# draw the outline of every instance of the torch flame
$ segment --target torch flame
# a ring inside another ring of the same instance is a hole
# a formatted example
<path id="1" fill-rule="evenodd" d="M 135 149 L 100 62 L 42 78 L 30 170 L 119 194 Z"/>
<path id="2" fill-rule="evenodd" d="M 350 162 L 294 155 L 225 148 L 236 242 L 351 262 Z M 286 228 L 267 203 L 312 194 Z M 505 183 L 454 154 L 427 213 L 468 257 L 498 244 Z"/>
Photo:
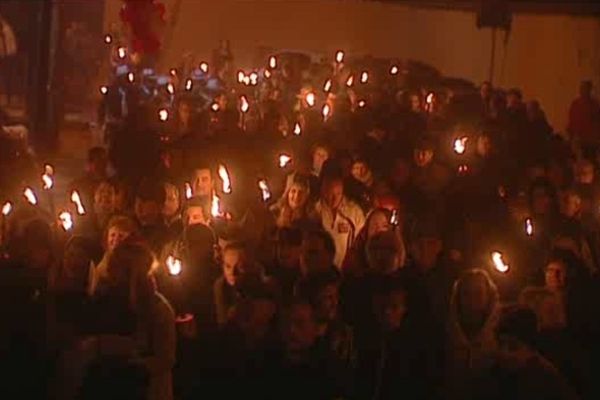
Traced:
<path id="1" fill-rule="evenodd" d="M 8 201 L 3 205 L 2 210 L 2 215 L 6 217 L 7 216 L 11 213 L 13 206 L 11 202 L 9 201 Z"/>
<path id="2" fill-rule="evenodd" d="M 429 106 L 430 105 L 433 103 L 434 95 L 433 93 L 429 93 L 426 98 L 426 102 Z"/>
<path id="3" fill-rule="evenodd" d="M 240 96 L 240 111 L 243 113 L 247 113 L 249 110 L 249 104 L 247 99 L 245 95 L 241 95 L 243 96 Z"/>
<path id="4" fill-rule="evenodd" d="M 360 81 L 362 84 L 366 84 L 368 82 L 369 76 L 367 71 L 363 71 L 361 74 L 361 78 Z"/>
<path id="5" fill-rule="evenodd" d="M 325 83 L 323 88 L 324 92 L 329 93 L 331 89 L 332 85 L 332 83 L 331 79 L 328 79 Z"/>
<path id="6" fill-rule="evenodd" d="M 166 89 L 167 87 L 167 92 L 172 95 L 175 93 L 175 89 L 173 84 L 172 83 L 168 83 Z"/>
<path id="7" fill-rule="evenodd" d="M 498 252 L 499 251 L 495 251 L 491 253 L 491 255 L 492 261 L 496 270 L 502 273 L 507 273 L 510 268 L 510 266 L 504 262 L 502 253 Z"/>
<path id="8" fill-rule="evenodd" d="M 120 59 L 124 59 L 126 56 L 126 49 L 123 47 L 119 47 L 117 50 L 118 56 Z"/>
<path id="9" fill-rule="evenodd" d="M 248 76 L 244 76 L 243 81 L 244 85 L 249 86 L 251 82 L 250 81 L 250 77 Z"/>
<path id="10" fill-rule="evenodd" d="M 237 76 L 238 83 L 240 83 L 240 84 L 244 82 L 245 74 L 242 70 L 238 71 Z"/>
<path id="11" fill-rule="evenodd" d="M 192 79 L 187 79 L 185 85 L 185 90 L 187 91 L 191 91 L 193 86 L 193 82 Z"/>
<path id="12" fill-rule="evenodd" d="M 64 230 L 67 231 L 71 230 L 73 226 L 73 221 L 71 213 L 64 211 L 59 214 L 59 219 Z"/>
<path id="13" fill-rule="evenodd" d="M 297 136 L 299 136 L 301 133 L 301 127 L 299 123 L 297 122 L 294 127 L 293 133 Z"/>
<path id="14" fill-rule="evenodd" d="M 525 222 L 526 228 L 526 232 L 527 236 L 533 236 L 534 230 L 533 223 L 531 219 L 532 218 L 527 218 Z"/>
<path id="15" fill-rule="evenodd" d="M 460 155 L 464 154 L 466 150 L 466 144 L 468 140 L 468 137 L 463 137 L 461 138 L 457 138 L 454 142 L 454 152 Z"/>
<path id="16" fill-rule="evenodd" d="M 52 178 L 49 174 L 45 173 L 42 176 L 43 185 L 43 189 L 46 190 L 48 190 L 52 188 L 54 183 Z"/>
<path id="17" fill-rule="evenodd" d="M 309 107 L 313 107 L 316 103 L 316 98 L 314 93 L 312 92 L 310 92 L 306 94 L 305 99 L 306 102 Z"/>
<path id="18" fill-rule="evenodd" d="M 80 215 L 84 215 L 86 212 L 81 200 L 80 196 L 78 192 L 79 191 L 74 190 L 71 194 L 71 201 L 75 204 L 77 209 L 77 213 Z"/>
<path id="19" fill-rule="evenodd" d="M 262 197 L 263 201 L 266 202 L 271 198 L 271 194 L 267 183 L 266 180 L 262 179 L 263 180 L 259 180 L 258 184 L 260 191 L 261 189 Z"/>
<path id="20" fill-rule="evenodd" d="M 336 53 L 335 59 L 338 64 L 343 62 L 345 54 L 344 51 L 340 50 L 339 49 Z"/>
<path id="21" fill-rule="evenodd" d="M 190 183 L 186 182 L 184 185 L 185 197 L 187 201 L 193 197 L 193 192 Z"/>
<path id="22" fill-rule="evenodd" d="M 111 44 L 113 40 L 112 41 L 112 36 L 110 34 L 106 34 L 104 37 L 104 42 L 107 44 Z"/>
<path id="23" fill-rule="evenodd" d="M 174 77 L 177 75 L 177 70 L 175 68 L 171 68 L 169 72 L 171 76 L 175 76 Z"/>
<path id="24" fill-rule="evenodd" d="M 220 107 L 218 103 L 217 102 L 213 102 L 211 106 L 211 110 L 215 112 L 218 112 L 220 109 Z"/>
<path id="25" fill-rule="evenodd" d="M 399 68 L 395 65 L 393 65 L 390 69 L 390 74 L 393 75 L 397 75 L 399 71 Z"/>
<path id="26" fill-rule="evenodd" d="M 23 194 L 27 201 L 32 205 L 37 205 L 37 198 L 34 192 L 30 187 L 26 187 Z"/>
<path id="27" fill-rule="evenodd" d="M 270 79 L 272 75 L 270 71 L 267 69 L 265 69 L 264 72 L 264 76 L 266 79 Z"/>
<path id="28" fill-rule="evenodd" d="M 275 56 L 271 56 L 269 59 L 269 66 L 271 69 L 275 69 L 277 66 L 277 60 Z"/>
<path id="29" fill-rule="evenodd" d="M 365 100 L 361 100 L 358 102 L 358 106 L 361 108 L 364 108 L 366 106 L 366 102 Z"/>
<path id="30" fill-rule="evenodd" d="M 352 87 L 354 82 L 354 78 L 351 74 L 346 81 L 346 86 L 348 87 Z"/>
<path id="31" fill-rule="evenodd" d="M 211 215 L 216 218 L 216 217 L 223 216 L 223 214 L 220 207 L 220 199 L 217 195 L 213 193 L 211 204 Z"/>
<path id="32" fill-rule="evenodd" d="M 206 62 L 201 62 L 199 68 L 200 66 L 200 70 L 204 72 L 205 74 L 208 73 L 209 67 L 208 63 Z"/>
<path id="33" fill-rule="evenodd" d="M 256 72 L 252 72 L 249 76 L 250 83 L 254 86 L 257 85 L 258 81 L 258 74 Z"/>
<path id="34" fill-rule="evenodd" d="M 170 275 L 175 276 L 179 275 L 181 273 L 182 269 L 182 261 L 179 259 L 171 255 L 167 257 L 166 262 L 167 267 Z"/>
<path id="35" fill-rule="evenodd" d="M 162 122 L 166 122 L 167 121 L 169 117 L 169 113 L 167 109 L 163 108 L 158 111 L 159 120 Z"/>
<path id="36" fill-rule="evenodd" d="M 229 194 L 232 192 L 230 177 L 226 167 L 222 164 L 220 164 L 218 168 L 218 174 L 222 181 L 222 189 L 224 193 Z"/>
<path id="37" fill-rule="evenodd" d="M 135 76 L 133 72 L 129 72 L 128 75 L 128 80 L 131 84 L 132 83 L 135 81 Z"/>
<path id="38" fill-rule="evenodd" d="M 325 121 L 329 118 L 331 111 L 331 107 L 328 105 L 330 104 L 325 104 L 322 109 L 323 120 Z"/>
<path id="39" fill-rule="evenodd" d="M 108 87 L 104 85 L 101 85 L 99 89 L 101 94 L 104 95 L 106 95 L 108 92 Z"/>
<path id="40" fill-rule="evenodd" d="M 468 173 L 469 169 L 468 165 L 464 164 L 458 166 L 458 172 L 460 175 L 464 175 Z"/>
<path id="41" fill-rule="evenodd" d="M 292 159 L 289 155 L 285 154 L 281 154 L 279 157 L 279 164 L 280 168 L 284 168 L 290 163 Z"/>

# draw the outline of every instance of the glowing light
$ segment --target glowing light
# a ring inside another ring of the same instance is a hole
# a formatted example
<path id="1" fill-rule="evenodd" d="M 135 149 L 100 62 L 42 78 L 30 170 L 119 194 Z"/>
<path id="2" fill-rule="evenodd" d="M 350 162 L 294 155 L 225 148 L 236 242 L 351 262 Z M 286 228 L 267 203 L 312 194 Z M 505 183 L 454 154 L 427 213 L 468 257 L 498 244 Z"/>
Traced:
<path id="1" fill-rule="evenodd" d="M 279 155 L 279 166 L 280 168 L 284 168 L 290 163 L 292 159 L 291 156 L 290 156 L 286 154 L 283 154 Z"/>
<path id="2" fill-rule="evenodd" d="M 250 84 L 254 86 L 258 84 L 258 74 L 256 72 L 252 72 L 249 76 Z"/>
<path id="3" fill-rule="evenodd" d="M 135 74 L 133 72 L 129 72 L 127 78 L 128 76 L 128 80 L 131 84 L 132 83 L 135 81 Z"/>
<path id="4" fill-rule="evenodd" d="M 426 98 L 426 102 L 429 106 L 430 105 L 433 103 L 434 95 L 433 93 L 429 93 Z"/>
<path id="5" fill-rule="evenodd" d="M 38 201 L 36 196 L 34 192 L 30 187 L 26 187 L 23 193 L 24 196 L 27 201 L 32 205 L 37 205 Z"/>
<path id="6" fill-rule="evenodd" d="M 104 42 L 107 44 L 111 44 L 113 40 L 112 36 L 110 34 L 106 34 L 104 37 Z"/>
<path id="7" fill-rule="evenodd" d="M 293 133 L 297 136 L 301 135 L 301 127 L 299 123 L 296 123 L 294 127 Z"/>
<path id="8" fill-rule="evenodd" d="M 343 62 L 345 55 L 344 51 L 340 50 L 336 51 L 335 60 L 338 64 Z"/>
<path id="9" fill-rule="evenodd" d="M 175 276 L 179 275 L 181 273 L 182 269 L 182 261 L 179 259 L 171 255 L 167 257 L 166 261 L 166 265 L 168 269 L 170 275 Z"/>
<path id="10" fill-rule="evenodd" d="M 211 105 L 211 110 L 214 112 L 218 112 L 220 109 L 220 107 L 218 103 L 217 102 L 213 102 Z"/>
<path id="11" fill-rule="evenodd" d="M 173 84 L 172 83 L 168 83 L 166 87 L 168 93 L 172 95 L 175 93 L 175 89 Z"/>
<path id="12" fill-rule="evenodd" d="M 506 196 L 506 190 L 504 186 L 500 185 L 497 190 L 498 194 L 500 198 L 505 198 Z"/>
<path id="13" fill-rule="evenodd" d="M 240 84 L 244 82 L 245 74 L 242 70 L 238 71 L 237 76 L 238 83 L 240 83 Z"/>
<path id="14" fill-rule="evenodd" d="M 245 76 L 243 79 L 243 84 L 247 86 L 251 85 L 250 84 L 250 78 L 249 76 Z"/>
<path id="15" fill-rule="evenodd" d="M 52 176 L 47 173 L 44 173 L 42 176 L 43 188 L 45 190 L 49 190 L 53 187 L 54 183 Z"/>
<path id="16" fill-rule="evenodd" d="M 346 86 L 348 87 L 352 87 L 354 83 L 354 78 L 351 74 L 346 81 Z"/>
<path id="17" fill-rule="evenodd" d="M 75 204 L 77 209 L 77 213 L 80 215 L 85 215 L 86 211 L 82 203 L 81 198 L 78 192 L 79 191 L 74 190 L 71 194 L 71 198 L 70 196 L 71 201 Z"/>
<path id="18" fill-rule="evenodd" d="M 127 53 L 126 48 L 124 47 L 119 47 L 117 50 L 118 58 L 120 59 L 124 59 L 126 57 Z"/>
<path id="19" fill-rule="evenodd" d="M 177 74 L 177 70 L 175 68 L 171 68 L 169 72 L 171 76 L 175 77 Z"/>
<path id="20" fill-rule="evenodd" d="M 271 198 L 271 194 L 267 183 L 266 180 L 263 179 L 258 181 L 258 186 L 261 191 L 263 201 L 266 202 Z"/>
<path id="21" fill-rule="evenodd" d="M 222 189 L 224 193 L 229 194 L 232 192 L 231 182 L 230 179 L 229 174 L 226 167 L 222 164 L 220 164 L 218 168 L 218 174 L 222 181 Z"/>
<path id="22" fill-rule="evenodd" d="M 269 59 L 269 66 L 271 69 L 275 69 L 277 66 L 277 60 L 275 56 L 271 56 Z"/>
<path id="23" fill-rule="evenodd" d="M 364 108 L 366 106 L 366 102 L 365 100 L 361 100 L 358 102 L 358 106 L 361 108 Z"/>
<path id="24" fill-rule="evenodd" d="M 243 113 L 247 113 L 249 110 L 249 104 L 247 99 L 245 95 L 241 95 L 243 96 L 240 96 L 240 111 Z"/>
<path id="25" fill-rule="evenodd" d="M 217 195 L 213 193 L 211 204 L 211 215 L 216 218 L 224 215 L 220 207 L 220 199 Z"/>
<path id="26" fill-rule="evenodd" d="M 368 82 L 369 76 L 367 71 L 363 71 L 361 74 L 360 82 L 363 84 L 366 84 Z"/>
<path id="27" fill-rule="evenodd" d="M 184 189 L 186 201 L 192 198 L 193 196 L 193 192 L 190 183 L 186 182 L 184 185 Z"/>
<path id="28" fill-rule="evenodd" d="M 492 262 L 493 262 L 495 268 L 498 272 L 505 273 L 510 269 L 510 266 L 504 262 L 502 253 L 498 252 L 499 251 L 495 251 L 491 253 Z"/>
<path id="29" fill-rule="evenodd" d="M 2 215 L 5 217 L 9 215 L 12 211 L 13 207 L 12 203 L 10 201 L 6 201 L 8 202 L 5 202 L 2 208 Z"/>
<path id="30" fill-rule="evenodd" d="M 390 217 L 390 224 L 395 226 L 399 225 L 400 220 L 399 219 L 398 210 L 396 209 L 394 209 Z"/>
<path id="31" fill-rule="evenodd" d="M 532 218 L 527 218 L 525 222 L 525 231 L 528 237 L 529 236 L 533 236 L 534 230 L 533 223 L 531 219 Z"/>
<path id="32" fill-rule="evenodd" d="M 209 66 L 207 62 L 201 62 L 199 67 L 201 71 L 202 71 L 206 74 L 207 74 L 209 70 Z"/>
<path id="33" fill-rule="evenodd" d="M 163 108 L 158 111 L 159 120 L 162 122 L 166 122 L 169 118 L 169 113 L 167 109 Z"/>
<path id="34" fill-rule="evenodd" d="M 104 85 L 100 86 L 99 90 L 102 95 L 106 95 L 108 92 L 108 87 Z"/>
<path id="35" fill-rule="evenodd" d="M 322 109 L 322 114 L 324 122 L 325 121 L 327 121 L 330 116 L 331 112 L 331 107 L 328 105 L 330 104 L 325 104 Z"/>
<path id="36" fill-rule="evenodd" d="M 324 92 L 329 93 L 331 91 L 332 83 L 331 79 L 328 79 L 325 83 L 323 88 Z"/>
<path id="37" fill-rule="evenodd" d="M 458 169 L 458 173 L 461 175 L 464 175 L 468 173 L 469 172 L 469 168 L 468 165 L 464 164 L 460 165 L 459 165 Z"/>
<path id="38" fill-rule="evenodd" d="M 455 153 L 461 155 L 465 153 L 466 149 L 466 144 L 468 140 L 468 137 L 463 137 L 455 139 L 453 148 Z"/>
<path id="39" fill-rule="evenodd" d="M 192 79 L 187 79 L 185 85 L 185 90 L 187 91 L 191 91 L 193 87 L 193 83 Z"/>
<path id="40" fill-rule="evenodd" d="M 62 228 L 66 231 L 70 231 L 73 227 L 73 219 L 71 213 L 67 212 L 68 211 L 64 211 L 59 214 L 59 219 L 61 223 Z"/>
<path id="41" fill-rule="evenodd" d="M 309 107 L 313 107 L 316 103 L 316 97 L 314 93 L 312 92 L 310 92 L 306 94 L 305 99 L 306 102 Z"/>
<path id="42" fill-rule="evenodd" d="M 395 65 L 393 65 L 390 69 L 390 75 L 397 75 L 399 71 L 399 68 Z"/>

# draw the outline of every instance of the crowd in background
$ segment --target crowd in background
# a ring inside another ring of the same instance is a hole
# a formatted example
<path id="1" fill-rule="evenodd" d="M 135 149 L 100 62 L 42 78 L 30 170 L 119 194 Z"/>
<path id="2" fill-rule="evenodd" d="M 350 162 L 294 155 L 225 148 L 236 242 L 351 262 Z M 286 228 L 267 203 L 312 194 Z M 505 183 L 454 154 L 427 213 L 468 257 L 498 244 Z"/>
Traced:
<path id="1" fill-rule="evenodd" d="M 25 203 L 3 218 L 0 293 L 0 358 L 5 380 L 0 390 L 21 398 L 84 399 L 194 399 L 202 397 L 276 399 L 437 399 L 593 399 L 600 390 L 593 374 L 599 364 L 600 187 L 597 172 L 600 159 L 600 107 L 587 81 L 569 111 L 569 127 L 563 136 L 555 133 L 536 100 L 526 102 L 518 89 L 503 90 L 485 82 L 477 89 L 464 83 L 451 87 L 434 74 L 410 69 L 409 64 L 343 61 L 301 66 L 297 58 L 271 57 L 266 68 L 235 72 L 231 53 L 225 42 L 208 65 L 190 68 L 183 65 L 171 71 L 166 80 L 117 54 L 113 82 L 104 88 L 99 118 L 105 128 L 105 146 L 90 148 L 85 172 L 67 186 L 79 192 L 86 211 L 75 216 L 72 228 L 43 211 L 45 198 L 35 205 Z"/>

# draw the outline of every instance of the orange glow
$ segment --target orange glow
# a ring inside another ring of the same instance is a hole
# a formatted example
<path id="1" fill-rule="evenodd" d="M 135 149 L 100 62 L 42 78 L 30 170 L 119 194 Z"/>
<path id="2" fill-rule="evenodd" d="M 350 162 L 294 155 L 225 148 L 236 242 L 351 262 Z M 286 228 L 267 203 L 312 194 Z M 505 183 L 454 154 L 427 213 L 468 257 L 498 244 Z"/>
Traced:
<path id="1" fill-rule="evenodd" d="M 498 252 L 499 251 L 495 251 L 491 253 L 492 262 L 493 262 L 495 268 L 498 272 L 505 273 L 510 269 L 510 266 L 504 262 L 502 253 Z"/>
<path id="2" fill-rule="evenodd" d="M 106 34 L 104 37 L 104 42 L 107 44 L 111 44 L 113 40 L 111 35 L 110 34 Z"/>
<path id="3" fill-rule="evenodd" d="M 290 156 L 286 154 L 281 154 L 279 157 L 279 166 L 280 168 L 284 168 L 290 163 L 292 159 L 291 156 Z"/>
<path id="4" fill-rule="evenodd" d="M 2 215 L 5 217 L 9 215 L 12 211 L 13 207 L 12 203 L 10 201 L 6 201 L 8 202 L 5 202 L 2 208 Z"/>
<path id="5" fill-rule="evenodd" d="M 187 79 L 185 85 L 185 90 L 187 91 L 191 91 L 193 87 L 193 83 L 192 79 Z"/>
<path id="6" fill-rule="evenodd" d="M 211 110 L 215 112 L 218 112 L 220 109 L 220 107 L 218 103 L 217 102 L 213 102 L 211 106 Z"/>
<path id="7" fill-rule="evenodd" d="M 331 79 L 328 79 L 325 83 L 323 88 L 324 92 L 329 93 L 331 91 L 332 83 Z"/>
<path id="8" fill-rule="evenodd" d="M 272 75 L 270 71 L 267 69 L 265 69 L 264 72 L 264 76 L 266 79 L 270 79 Z"/>
<path id="9" fill-rule="evenodd" d="M 220 178 L 221 178 L 223 185 L 222 184 L 222 189 L 224 193 L 229 194 L 232 192 L 231 182 L 230 179 L 229 174 L 226 167 L 222 164 L 220 164 L 218 168 L 218 173 Z"/>
<path id="10" fill-rule="evenodd" d="M 166 88 L 168 93 L 172 95 L 175 93 L 175 89 L 173 84 L 172 83 L 168 83 Z"/>
<path id="11" fill-rule="evenodd" d="M 243 79 L 244 86 L 245 84 L 246 86 L 250 85 L 250 78 L 249 76 L 245 76 Z"/>
<path id="12" fill-rule="evenodd" d="M 306 94 L 305 99 L 306 102 L 309 107 L 313 107 L 316 103 L 316 97 L 314 93 L 312 92 L 310 92 Z"/>
<path id="13" fill-rule="evenodd" d="M 52 188 L 54 184 L 53 180 L 51 176 L 45 173 L 42 176 L 43 185 L 43 189 L 46 190 L 48 190 Z"/>
<path id="14" fill-rule="evenodd" d="M 275 69 L 277 66 L 277 60 L 275 56 L 271 56 L 269 59 L 269 66 L 271 69 Z"/>
<path id="15" fill-rule="evenodd" d="M 169 113 L 167 109 L 163 108 L 158 111 L 159 120 L 162 122 L 166 122 L 169 118 Z"/>
<path id="16" fill-rule="evenodd" d="M 211 204 L 211 215 L 216 218 L 224 215 L 220 207 L 220 199 L 217 195 L 213 193 Z"/>
<path id="17" fill-rule="evenodd" d="M 101 94 L 104 95 L 106 95 L 108 92 L 108 87 L 104 85 L 101 85 L 99 89 Z"/>
<path id="18" fill-rule="evenodd" d="M 86 211 L 83 205 L 79 194 L 78 191 L 74 190 L 71 194 L 71 201 L 75 204 L 77 209 L 77 213 L 80 215 L 85 215 Z"/>
<path id="19" fill-rule="evenodd" d="M 238 71 L 237 76 L 238 83 L 240 83 L 240 84 L 244 82 L 245 74 L 242 70 Z"/>
<path id="20" fill-rule="evenodd" d="M 531 218 L 527 218 L 525 222 L 526 227 L 525 228 L 525 229 L 527 236 L 533 236 L 534 232 L 534 230 L 533 223 Z"/>
<path id="21" fill-rule="evenodd" d="M 299 123 L 296 123 L 294 127 L 293 133 L 297 136 L 301 135 L 301 127 Z"/>
<path id="22" fill-rule="evenodd" d="M 67 212 L 68 211 L 64 211 L 59 214 L 59 219 L 61 223 L 62 228 L 66 231 L 68 231 L 72 229 L 73 225 L 73 221 L 71 213 Z"/>
<path id="23" fill-rule="evenodd" d="M 207 62 L 201 62 L 199 67 L 201 71 L 203 71 L 205 74 L 208 73 L 209 69 L 209 66 Z"/>
<path id="24" fill-rule="evenodd" d="M 348 87 L 352 87 L 354 83 L 354 79 L 353 75 L 350 75 L 347 80 L 346 82 L 346 86 Z"/>
<path id="25" fill-rule="evenodd" d="M 117 50 L 118 57 L 121 59 L 124 59 L 126 57 L 127 53 L 126 48 L 124 47 L 119 47 Z"/>
<path id="26" fill-rule="evenodd" d="M 259 188 L 261 191 L 263 201 L 266 202 L 271 198 L 271 194 L 267 183 L 266 180 L 262 179 L 263 180 L 259 180 L 258 184 Z"/>
<path id="27" fill-rule="evenodd" d="M 37 198 L 34 192 L 30 187 L 26 187 L 23 193 L 24 196 L 28 202 L 32 205 L 37 205 L 38 201 L 37 202 Z"/>
<path id="28" fill-rule="evenodd" d="M 397 75 L 399 71 L 399 68 L 395 65 L 393 65 L 390 69 L 390 75 Z"/>
<path id="29" fill-rule="evenodd" d="M 369 77 L 368 72 L 364 71 L 361 74 L 360 82 L 363 84 L 366 84 L 368 81 Z"/>
<path id="30" fill-rule="evenodd" d="M 167 257 L 166 262 L 167 267 L 170 275 L 175 276 L 179 275 L 181 273 L 182 269 L 182 261 L 179 259 L 171 255 Z"/>
<path id="31" fill-rule="evenodd" d="M 184 185 L 185 197 L 187 201 L 193 197 L 193 192 L 190 183 L 186 182 Z"/>
<path id="32" fill-rule="evenodd" d="M 322 114 L 324 122 L 325 121 L 327 121 L 330 116 L 331 112 L 331 107 L 328 105 L 330 104 L 325 104 L 322 109 Z"/>
<path id="33" fill-rule="evenodd" d="M 364 108 L 366 106 L 366 102 L 365 100 L 361 100 L 358 102 L 358 106 L 361 108 Z"/>
<path id="34" fill-rule="evenodd" d="M 466 144 L 468 140 L 468 137 L 460 137 L 462 138 L 458 138 L 454 141 L 454 145 L 453 148 L 455 153 L 461 155 L 465 153 L 466 149 Z"/>
<path id="35" fill-rule="evenodd" d="M 344 59 L 345 55 L 344 51 L 340 50 L 339 50 L 336 52 L 335 59 L 337 63 L 342 63 Z"/>
<path id="36" fill-rule="evenodd" d="M 257 85 L 258 81 L 258 74 L 256 72 L 252 72 L 249 76 L 250 84 L 254 86 Z"/>
<path id="37" fill-rule="evenodd" d="M 240 96 L 240 111 L 243 113 L 247 113 L 249 110 L 249 104 L 247 99 L 245 95 L 241 95 L 243 96 Z"/>
<path id="38" fill-rule="evenodd" d="M 135 74 L 133 72 L 129 72 L 128 75 L 128 80 L 131 84 L 132 83 L 135 81 Z"/>
<path id="39" fill-rule="evenodd" d="M 177 70 L 175 68 L 171 68 L 169 72 L 171 76 L 175 77 L 177 74 Z"/>

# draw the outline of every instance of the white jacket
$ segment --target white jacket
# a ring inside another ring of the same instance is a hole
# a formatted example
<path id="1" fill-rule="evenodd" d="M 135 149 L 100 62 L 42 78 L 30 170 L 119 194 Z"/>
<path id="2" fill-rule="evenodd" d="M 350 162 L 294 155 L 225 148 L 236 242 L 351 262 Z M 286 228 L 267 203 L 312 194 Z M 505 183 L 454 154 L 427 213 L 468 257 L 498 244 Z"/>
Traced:
<path id="1" fill-rule="evenodd" d="M 323 228 L 329 233 L 335 242 L 336 252 L 334 260 L 334 265 L 340 269 L 347 251 L 350 247 L 365 224 L 365 218 L 363 210 L 356 204 L 345 197 L 335 213 L 326 205 L 319 201 L 315 207 L 317 213 L 320 217 Z"/>

